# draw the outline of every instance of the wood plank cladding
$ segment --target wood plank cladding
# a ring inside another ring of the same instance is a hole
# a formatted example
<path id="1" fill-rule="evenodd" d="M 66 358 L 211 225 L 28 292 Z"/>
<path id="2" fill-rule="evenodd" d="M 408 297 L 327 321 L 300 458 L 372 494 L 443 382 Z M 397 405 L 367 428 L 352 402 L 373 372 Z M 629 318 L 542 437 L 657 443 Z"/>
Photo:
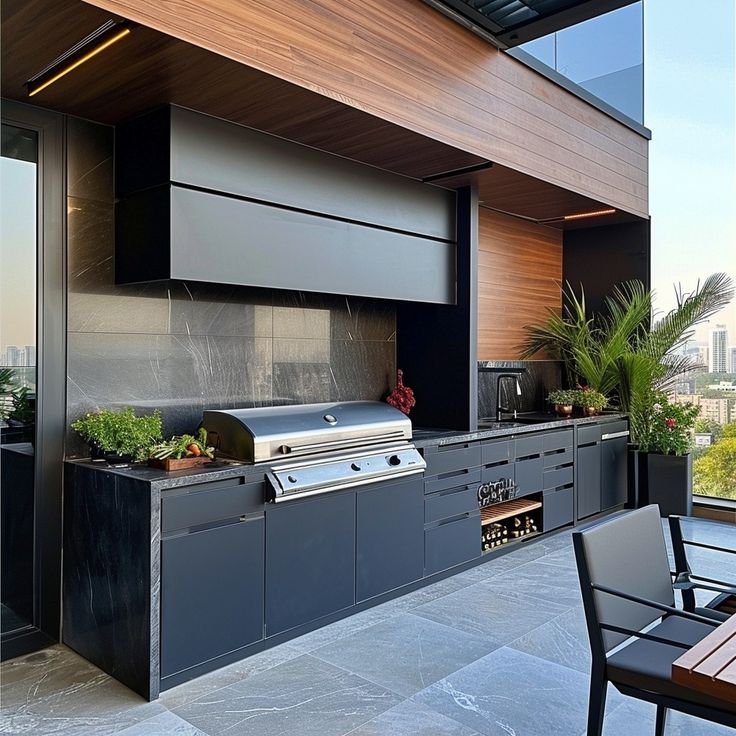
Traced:
<path id="1" fill-rule="evenodd" d="M 524 327 L 545 320 L 548 308 L 561 309 L 562 249 L 562 231 L 504 215 L 480 206 L 479 213 L 478 297 L 478 360 L 514 360 L 519 358 L 519 348 L 525 337 Z"/>
<path id="2" fill-rule="evenodd" d="M 642 217 L 647 214 L 647 142 L 645 138 L 498 50 L 423 3 L 412 0 L 274 0 L 259 2 L 238 2 L 230 0 L 85 0 L 86 2 L 237 61 L 479 157 L 485 158 Z"/>

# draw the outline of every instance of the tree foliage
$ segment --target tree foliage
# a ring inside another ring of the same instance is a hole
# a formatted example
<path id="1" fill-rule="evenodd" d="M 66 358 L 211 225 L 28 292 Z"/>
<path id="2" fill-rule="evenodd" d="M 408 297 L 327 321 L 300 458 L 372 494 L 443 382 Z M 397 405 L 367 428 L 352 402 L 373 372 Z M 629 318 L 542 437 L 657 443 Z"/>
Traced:
<path id="1" fill-rule="evenodd" d="M 721 439 L 707 450 L 703 456 L 694 461 L 694 478 L 695 492 L 700 495 L 714 496 L 736 500 L 736 422 L 723 427 Z"/>

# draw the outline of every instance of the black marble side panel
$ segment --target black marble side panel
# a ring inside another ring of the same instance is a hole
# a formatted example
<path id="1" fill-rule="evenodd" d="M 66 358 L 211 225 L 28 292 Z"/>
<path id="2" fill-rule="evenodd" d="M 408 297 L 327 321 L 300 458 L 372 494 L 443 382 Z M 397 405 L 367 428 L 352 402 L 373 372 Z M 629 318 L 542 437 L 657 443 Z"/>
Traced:
<path id="1" fill-rule="evenodd" d="M 67 463 L 65 467 L 63 589 L 63 642 L 103 670 L 146 698 L 156 699 L 159 687 L 158 652 L 158 617 L 159 513 L 152 513 L 152 495 L 158 507 L 159 495 L 152 493 L 150 486 L 114 474 L 100 473 L 83 465 Z"/>
<path id="2" fill-rule="evenodd" d="M 504 381 L 501 386 L 503 406 L 522 412 L 541 411 L 546 408 L 546 398 L 549 392 L 561 386 L 561 364 L 556 361 L 481 361 L 478 367 L 525 369 L 519 376 L 522 392 L 521 396 L 516 395 L 511 381 Z M 479 370 L 478 379 L 478 418 L 495 416 L 497 404 L 496 392 L 498 373 L 492 373 Z"/>
<path id="3" fill-rule="evenodd" d="M 114 284 L 114 209 L 112 156 L 113 128 L 70 118 L 68 141 L 68 359 L 67 416 L 70 423 L 84 413 L 101 408 L 129 406 L 141 411 L 162 410 L 165 433 L 194 432 L 205 408 L 241 407 L 336 400 L 381 399 L 393 383 L 396 365 L 395 352 L 396 309 L 391 301 L 211 284 L 186 281 L 120 286 Z M 66 446 L 67 457 L 85 457 L 88 449 L 76 434 L 69 430 Z"/>

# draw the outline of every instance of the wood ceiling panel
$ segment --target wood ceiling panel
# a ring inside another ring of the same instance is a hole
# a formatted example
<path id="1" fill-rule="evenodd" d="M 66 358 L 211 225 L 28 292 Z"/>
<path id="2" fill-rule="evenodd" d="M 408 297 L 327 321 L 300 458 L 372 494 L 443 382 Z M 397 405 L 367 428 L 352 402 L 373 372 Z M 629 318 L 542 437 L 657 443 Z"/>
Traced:
<path id="1" fill-rule="evenodd" d="M 86 0 L 97 5 L 297 84 L 441 142 L 641 216 L 647 214 L 646 139 L 487 43 L 425 5 L 411 0 L 276 0 L 255 3 L 226 0 L 170 0 L 153 4 L 145 0 Z"/>
<path id="2" fill-rule="evenodd" d="M 6 96 L 112 125 L 163 104 L 172 103 L 220 117 L 349 158 L 412 177 L 423 178 L 484 163 L 485 159 L 415 132 L 324 95 L 207 50 L 143 26 L 89 62 L 29 100 L 23 83 L 40 69 L 112 17 L 110 13 L 78 0 L 3 0 L 2 93 Z M 537 220 L 606 207 L 599 201 L 498 164 L 476 174 L 442 179 L 435 183 L 451 188 L 475 183 L 479 188 L 481 200 L 490 207 Z M 541 111 L 530 106 L 525 117 L 532 118 Z M 607 137 L 612 151 L 623 143 Z M 426 19 L 420 18 L 420 29 L 427 33 Z M 630 156 L 642 156 L 628 148 Z"/>

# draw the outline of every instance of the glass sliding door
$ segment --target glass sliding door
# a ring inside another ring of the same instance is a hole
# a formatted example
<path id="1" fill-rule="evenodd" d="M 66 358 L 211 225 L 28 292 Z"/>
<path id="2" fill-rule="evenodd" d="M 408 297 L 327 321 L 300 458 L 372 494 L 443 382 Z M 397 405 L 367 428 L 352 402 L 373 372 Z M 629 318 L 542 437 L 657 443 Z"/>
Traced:
<path id="1" fill-rule="evenodd" d="M 35 461 L 37 370 L 37 323 L 38 203 L 38 132 L 3 123 L 2 128 L 2 155 L 0 159 L 0 374 L 0 632 L 4 637 L 34 626 L 35 568 Z"/>
<path id="2" fill-rule="evenodd" d="M 6 660 L 38 649 L 59 639 L 61 599 L 61 548 L 63 443 L 65 424 L 66 334 L 65 257 L 64 115 L 8 100 L 2 100 L 2 129 L 0 157 L 0 660 Z"/>

